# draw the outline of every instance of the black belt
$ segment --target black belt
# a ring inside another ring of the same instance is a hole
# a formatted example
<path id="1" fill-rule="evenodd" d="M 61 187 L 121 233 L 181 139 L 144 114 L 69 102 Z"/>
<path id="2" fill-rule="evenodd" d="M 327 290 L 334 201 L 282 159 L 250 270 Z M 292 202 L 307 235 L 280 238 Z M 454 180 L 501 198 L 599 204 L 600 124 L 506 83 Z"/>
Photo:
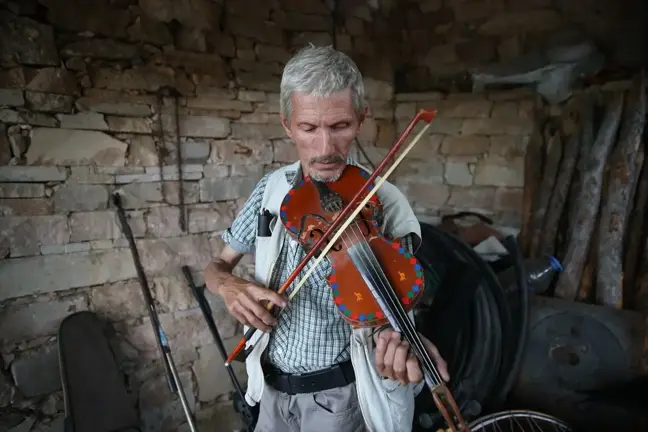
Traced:
<path id="1" fill-rule="evenodd" d="M 268 365 L 264 365 L 264 372 L 266 383 L 279 391 L 288 394 L 309 393 L 322 391 L 345 386 L 355 381 L 355 375 L 351 361 L 347 361 L 332 366 L 328 368 L 312 372 L 297 374 L 284 373 L 273 367 Z"/>

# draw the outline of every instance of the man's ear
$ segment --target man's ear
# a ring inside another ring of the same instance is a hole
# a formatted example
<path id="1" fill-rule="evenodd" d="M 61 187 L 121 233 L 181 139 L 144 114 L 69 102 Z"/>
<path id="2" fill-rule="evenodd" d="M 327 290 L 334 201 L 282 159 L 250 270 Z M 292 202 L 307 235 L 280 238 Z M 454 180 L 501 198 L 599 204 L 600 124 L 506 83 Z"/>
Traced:
<path id="1" fill-rule="evenodd" d="M 361 125 L 367 117 L 369 108 L 366 104 L 359 116 L 359 125 Z"/>
<path id="2" fill-rule="evenodd" d="M 280 116 L 281 122 L 281 123 L 288 137 L 292 139 L 292 133 L 290 129 L 290 120 L 285 117 L 282 115 Z"/>

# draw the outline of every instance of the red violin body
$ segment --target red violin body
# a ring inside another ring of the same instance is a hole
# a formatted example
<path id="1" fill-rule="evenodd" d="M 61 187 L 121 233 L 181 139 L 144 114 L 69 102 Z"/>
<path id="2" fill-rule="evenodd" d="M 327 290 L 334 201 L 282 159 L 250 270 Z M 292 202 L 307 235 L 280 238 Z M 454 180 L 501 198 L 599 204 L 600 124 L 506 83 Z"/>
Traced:
<path id="1" fill-rule="evenodd" d="M 421 298 L 424 286 L 423 270 L 416 258 L 402 245 L 400 239 L 386 237 L 381 231 L 383 206 L 375 193 L 353 221 L 345 230 L 327 253 L 332 268 L 328 280 L 333 299 L 340 313 L 354 327 L 369 327 L 383 325 L 388 321 L 362 275 L 348 253 L 350 248 L 365 242 L 374 254 L 364 254 L 365 263 L 375 269 L 377 262 L 383 274 L 407 311 L 411 310 Z M 280 217 L 283 224 L 308 252 L 317 243 L 343 209 L 356 195 L 369 179 L 369 173 L 358 167 L 349 164 L 337 181 L 323 183 L 307 178 L 303 179 L 287 193 L 281 206 Z M 365 198 L 371 187 L 360 197 Z"/>

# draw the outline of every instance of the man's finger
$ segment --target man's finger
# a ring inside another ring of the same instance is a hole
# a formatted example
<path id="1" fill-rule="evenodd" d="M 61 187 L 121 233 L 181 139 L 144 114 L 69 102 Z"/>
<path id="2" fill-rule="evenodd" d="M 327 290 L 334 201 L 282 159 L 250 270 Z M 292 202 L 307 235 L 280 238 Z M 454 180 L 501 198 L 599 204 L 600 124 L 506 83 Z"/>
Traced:
<path id="1" fill-rule="evenodd" d="M 416 383 L 420 382 L 423 378 L 422 370 L 418 360 L 416 356 L 410 351 L 407 358 L 406 365 L 408 377 L 408 381 Z"/>
<path id="2" fill-rule="evenodd" d="M 396 379 L 393 368 L 394 362 L 395 353 L 397 348 L 401 343 L 400 338 L 400 334 L 396 332 L 392 332 L 392 333 L 388 335 L 388 341 L 384 357 L 384 367 L 385 367 L 383 375 L 391 379 Z"/>
<path id="3" fill-rule="evenodd" d="M 251 310 L 247 309 L 243 309 L 242 312 L 243 314 L 250 324 L 252 326 L 263 332 L 269 332 L 271 329 L 271 327 L 267 325 L 256 316 Z"/>
<path id="4" fill-rule="evenodd" d="M 422 336 L 422 340 L 427 352 L 429 353 L 433 360 L 445 382 L 450 380 L 447 364 L 440 354 L 436 346 L 430 341 L 426 338 Z"/>
<path id="5" fill-rule="evenodd" d="M 403 384 L 407 384 L 407 357 L 409 349 L 409 344 L 405 341 L 401 341 L 396 347 L 394 356 L 393 369 L 395 376 L 395 378 Z"/>
<path id="6" fill-rule="evenodd" d="M 244 307 L 252 312 L 256 317 L 262 321 L 267 325 L 271 326 L 276 325 L 277 321 L 268 310 L 259 303 L 252 298 L 249 294 L 245 294 L 241 301 Z"/>
<path id="7" fill-rule="evenodd" d="M 281 307 L 286 307 L 287 303 L 286 299 L 274 291 L 264 288 L 253 285 L 250 285 L 248 292 L 253 296 L 255 300 L 265 300 L 269 301 L 274 304 Z"/>
<path id="8" fill-rule="evenodd" d="M 382 332 L 376 339 L 376 346 L 374 354 L 375 358 L 376 368 L 378 375 L 384 375 L 384 358 L 387 346 L 387 338 L 382 337 Z"/>

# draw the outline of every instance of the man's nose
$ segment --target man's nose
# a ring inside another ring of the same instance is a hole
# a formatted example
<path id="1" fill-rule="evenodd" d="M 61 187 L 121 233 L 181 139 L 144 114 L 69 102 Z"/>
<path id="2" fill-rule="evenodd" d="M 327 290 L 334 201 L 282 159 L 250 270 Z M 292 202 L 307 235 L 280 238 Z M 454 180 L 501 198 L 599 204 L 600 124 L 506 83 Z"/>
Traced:
<path id="1" fill-rule="evenodd" d="M 319 146 L 319 153 L 325 155 L 330 154 L 334 149 L 333 142 L 330 131 L 326 128 L 320 128 Z"/>

